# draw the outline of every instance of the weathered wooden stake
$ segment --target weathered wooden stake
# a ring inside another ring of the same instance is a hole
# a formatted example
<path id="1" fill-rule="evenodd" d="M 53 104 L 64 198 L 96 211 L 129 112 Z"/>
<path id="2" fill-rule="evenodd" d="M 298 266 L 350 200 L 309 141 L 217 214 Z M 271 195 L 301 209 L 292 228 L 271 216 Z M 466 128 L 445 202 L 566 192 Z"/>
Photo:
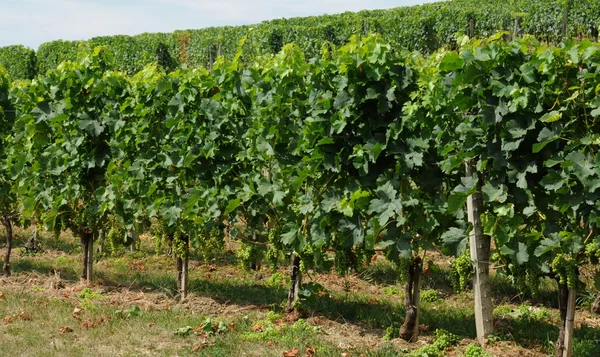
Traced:
<path id="1" fill-rule="evenodd" d="M 6 237 L 6 250 L 4 258 L 3 269 L 3 274 L 7 277 L 11 275 L 10 262 L 10 257 L 12 248 L 13 240 L 12 222 L 10 217 L 6 216 L 2 216 L 2 222 L 5 227 L 7 236 Z"/>
<path id="2" fill-rule="evenodd" d="M 481 181 L 477 186 L 477 191 L 468 197 L 467 202 L 468 221 L 472 224 L 472 229 L 470 235 L 470 253 L 472 261 L 475 263 L 475 273 L 473 277 L 473 282 L 475 313 L 477 336 L 478 341 L 481 346 L 485 345 L 487 336 L 493 333 L 493 318 L 492 314 L 493 310 L 492 303 L 491 284 L 489 276 L 489 269 L 490 251 L 491 245 L 489 236 L 484 235 L 481 219 L 481 215 L 483 212 L 483 197 L 481 191 Z M 473 162 L 466 163 L 466 177 L 471 177 L 477 174 L 476 168 Z"/>

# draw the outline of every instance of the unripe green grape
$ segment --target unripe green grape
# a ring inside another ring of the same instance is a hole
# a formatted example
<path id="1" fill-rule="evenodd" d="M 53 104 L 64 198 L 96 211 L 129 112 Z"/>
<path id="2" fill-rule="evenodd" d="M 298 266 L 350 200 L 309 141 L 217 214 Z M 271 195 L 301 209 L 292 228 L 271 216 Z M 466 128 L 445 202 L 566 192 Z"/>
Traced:
<path id="1" fill-rule="evenodd" d="M 279 261 L 281 254 L 275 247 L 271 246 L 267 249 L 266 256 L 266 258 L 271 268 L 271 271 L 275 272 L 279 264 Z"/>
<path id="2" fill-rule="evenodd" d="M 559 278 L 559 284 L 566 284 L 570 288 L 576 288 L 578 281 L 578 266 L 577 262 L 573 257 L 563 254 L 557 254 L 552 263 L 552 270 L 556 273 Z"/>
<path id="3" fill-rule="evenodd" d="M 224 238 L 224 232 L 220 228 L 215 226 L 211 229 L 209 233 L 202 235 L 199 244 L 199 248 L 201 251 L 202 256 L 205 262 L 222 257 L 224 250 L 225 243 Z"/>
<path id="4" fill-rule="evenodd" d="M 238 249 L 236 253 L 237 259 L 238 259 L 238 263 L 243 270 L 249 270 L 252 263 L 252 248 L 249 244 L 242 243 L 242 244 Z"/>
<path id="5" fill-rule="evenodd" d="M 400 258 L 396 263 L 399 273 L 399 277 L 400 281 L 404 282 L 408 280 L 408 274 L 411 262 L 411 260 L 410 259 Z"/>
<path id="6" fill-rule="evenodd" d="M 528 269 L 526 275 L 526 282 L 525 282 L 531 293 L 533 297 L 537 296 L 539 292 L 540 276 L 531 269 Z"/>
<path id="7" fill-rule="evenodd" d="M 451 275 L 454 289 L 458 292 L 466 290 L 469 281 L 471 281 L 474 270 L 473 263 L 467 250 L 467 252 L 451 261 Z"/>
<path id="8" fill-rule="evenodd" d="M 183 259 L 186 257 L 187 253 L 187 244 L 182 238 L 182 234 L 180 230 L 177 230 L 174 235 L 173 244 L 173 251 L 176 257 Z"/>
<path id="9" fill-rule="evenodd" d="M 307 269 L 303 258 L 302 260 L 301 258 L 299 266 L 301 272 L 304 274 L 307 272 Z"/>

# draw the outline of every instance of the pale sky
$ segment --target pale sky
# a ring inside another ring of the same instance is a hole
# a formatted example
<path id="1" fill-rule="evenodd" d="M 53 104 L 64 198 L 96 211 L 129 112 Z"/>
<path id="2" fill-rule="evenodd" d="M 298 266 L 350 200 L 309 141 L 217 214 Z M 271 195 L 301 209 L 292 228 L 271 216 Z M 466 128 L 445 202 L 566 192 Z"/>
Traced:
<path id="1" fill-rule="evenodd" d="M 0 0 L 0 47 L 15 44 L 22 44 L 35 49 L 42 43 L 58 39 L 69 40 L 80 40 L 104 35 L 127 34 L 131 35 L 146 32 L 171 32 L 175 30 L 194 29 L 214 26 L 250 24 L 272 19 L 328 14 L 367 9 L 381 9 L 433 2 L 434 0 L 245 0 L 9 0 Z"/>

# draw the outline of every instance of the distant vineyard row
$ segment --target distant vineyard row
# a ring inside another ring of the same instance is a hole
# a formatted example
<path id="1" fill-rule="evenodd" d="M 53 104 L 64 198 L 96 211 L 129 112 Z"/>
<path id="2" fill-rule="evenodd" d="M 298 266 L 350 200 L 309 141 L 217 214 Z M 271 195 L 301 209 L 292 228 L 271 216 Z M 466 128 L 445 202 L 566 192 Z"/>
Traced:
<path id="1" fill-rule="evenodd" d="M 374 32 L 380 33 L 392 46 L 429 53 L 443 46 L 455 46 L 457 34 L 473 33 L 476 37 L 487 37 L 499 31 L 506 31 L 532 35 L 543 41 L 558 42 L 565 36 L 572 38 L 590 37 L 597 38 L 600 21 L 600 2 L 593 0 L 510 0 L 454 0 L 417 6 L 300 18 L 270 20 L 256 25 L 215 27 L 196 30 L 178 31 L 171 33 L 149 33 L 133 36 L 124 35 L 96 37 L 86 41 L 55 41 L 42 44 L 37 52 L 20 45 L 0 48 L 0 64 L 6 68 L 10 77 L 14 79 L 28 79 L 55 67 L 64 60 L 75 60 L 80 46 L 91 48 L 98 46 L 108 46 L 114 54 L 115 67 L 130 74 L 135 73 L 149 63 L 156 61 L 171 69 L 184 62 L 190 66 L 209 66 L 212 60 L 220 54 L 231 59 L 235 53 L 240 40 L 247 35 L 242 61 L 249 63 L 260 55 L 278 53 L 284 44 L 295 42 L 309 58 L 317 56 L 325 43 L 336 45 L 345 44 L 353 34 L 363 35 Z"/>

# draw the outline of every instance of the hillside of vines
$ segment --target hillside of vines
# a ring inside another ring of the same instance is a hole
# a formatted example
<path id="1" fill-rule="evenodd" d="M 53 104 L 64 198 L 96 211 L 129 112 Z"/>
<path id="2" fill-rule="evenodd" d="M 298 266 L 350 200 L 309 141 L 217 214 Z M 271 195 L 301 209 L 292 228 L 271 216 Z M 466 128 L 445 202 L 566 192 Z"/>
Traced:
<path id="1" fill-rule="evenodd" d="M 245 38 L 232 58 L 218 57 L 210 68 L 170 68 L 154 62 L 133 75 L 114 70 L 115 58 L 109 47 L 97 47 L 81 55 L 79 62 L 67 61 L 32 80 L 10 81 L 4 69 L 0 75 L 0 209 L 6 237 L 3 273 L 10 277 L 14 230 L 35 226 L 35 230 L 51 232 L 58 243 L 66 232 L 80 241 L 79 277 L 91 287 L 99 276 L 94 268 L 121 245 L 139 246 L 141 235 L 152 238 L 157 254 L 165 249 L 174 261 L 160 264 L 171 272 L 176 295 L 184 305 L 198 290 L 190 279 L 198 255 L 210 268 L 211 260 L 223 255 L 226 244 L 234 244 L 235 261 L 242 270 L 275 272 L 285 266 L 287 297 L 274 310 L 290 315 L 305 313 L 307 297 L 318 301 L 328 294 L 315 282 L 305 283 L 314 274 L 336 274 L 346 281 L 382 258 L 394 268 L 395 279 L 404 283 L 402 315 L 395 315 L 385 336 L 409 341 L 413 352 L 391 349 L 412 356 L 443 356 L 461 339 L 452 332 L 462 323 L 442 324 L 448 331 L 433 332 L 433 342 L 419 350 L 413 348 L 424 332 L 420 318 L 435 322 L 436 310 L 422 312 L 423 284 L 431 273 L 440 270 L 441 253 L 453 262 L 446 268 L 456 292 L 473 287 L 474 307 L 468 320 L 483 347 L 499 338 L 491 271 L 514 287 L 519 296 L 536 299 L 549 285 L 557 318 L 545 345 L 533 350 L 567 357 L 588 341 L 585 324 L 577 320 L 576 302 L 597 291 L 600 240 L 598 236 L 600 183 L 599 134 L 600 98 L 600 47 L 597 42 L 568 40 L 551 46 L 529 36 L 507 42 L 503 32 L 482 40 L 460 37 L 455 49 L 441 49 L 430 55 L 400 50 L 379 35 L 354 36 L 340 48 L 326 48 L 309 60 L 297 44 L 284 45 L 279 53 L 248 65 L 244 60 Z M 352 308 L 357 320 L 376 300 Z M 23 252 L 36 252 L 35 234 Z M 208 325 L 213 337 L 222 328 Z"/>
<path id="2" fill-rule="evenodd" d="M 499 31 L 507 31 L 513 36 L 532 35 L 544 42 L 557 43 L 566 38 L 598 38 L 600 6 L 595 0 L 512 0 L 508 1 L 488 0 L 479 1 L 467 0 L 451 0 L 417 6 L 300 18 L 270 20 L 255 25 L 214 27 L 202 29 L 179 30 L 172 33 L 148 33 L 132 36 L 102 36 L 83 41 L 54 41 L 42 44 L 37 51 L 16 45 L 0 48 L 0 65 L 4 66 L 12 79 L 32 78 L 58 66 L 64 60 L 77 60 L 77 53 L 98 46 L 108 46 L 115 55 L 114 69 L 134 74 L 146 65 L 157 60 L 171 69 L 183 64 L 193 67 L 200 66 L 209 67 L 216 57 L 222 56 L 232 60 L 237 50 L 237 44 L 243 37 L 247 37 L 242 61 L 249 65 L 262 55 L 278 53 L 285 44 L 296 43 L 308 59 L 319 55 L 323 46 L 339 46 L 347 43 L 352 35 L 365 36 L 374 32 L 380 33 L 386 41 L 394 47 L 431 53 L 442 47 L 455 47 L 457 36 L 468 34 L 477 37 L 488 37 Z"/>

